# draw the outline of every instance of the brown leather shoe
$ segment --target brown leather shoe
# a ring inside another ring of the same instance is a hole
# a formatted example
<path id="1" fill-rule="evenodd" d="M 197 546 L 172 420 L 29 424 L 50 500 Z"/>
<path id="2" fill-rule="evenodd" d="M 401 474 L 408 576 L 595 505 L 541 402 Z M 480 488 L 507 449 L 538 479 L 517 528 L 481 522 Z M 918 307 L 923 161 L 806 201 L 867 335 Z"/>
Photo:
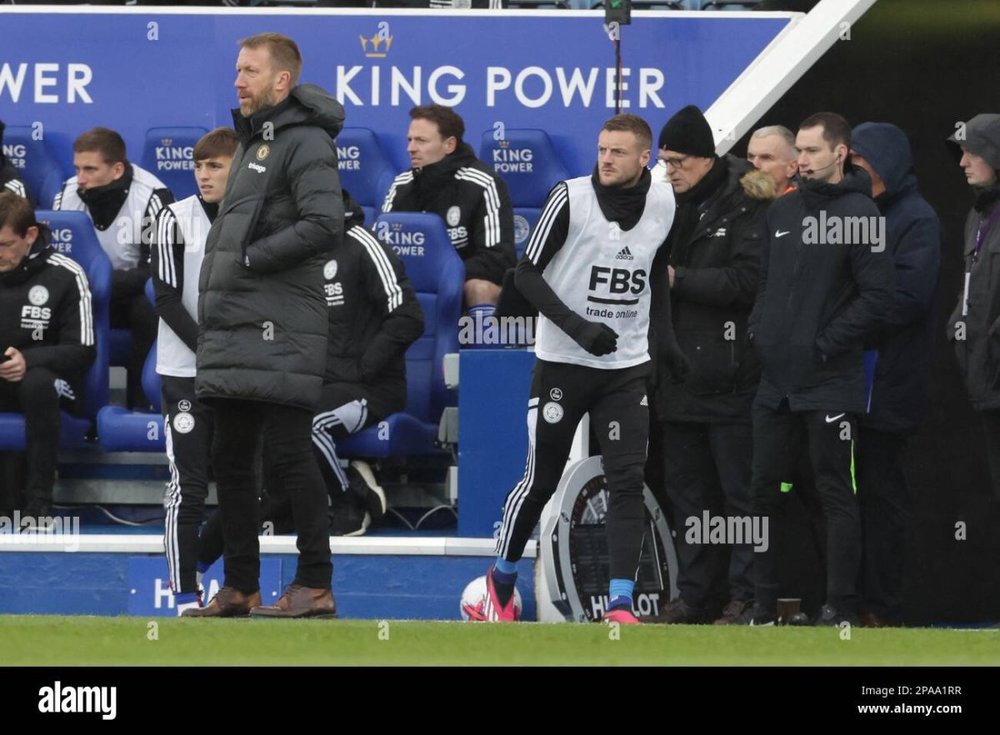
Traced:
<path id="1" fill-rule="evenodd" d="M 261 599 L 259 591 L 247 595 L 231 587 L 222 587 L 213 598 L 209 605 L 203 608 L 193 608 L 183 611 L 181 617 L 247 617 L 250 613 L 251 608 L 261 605 Z"/>
<path id="2" fill-rule="evenodd" d="M 309 588 L 297 584 L 293 584 L 286 588 L 285 592 L 275 605 L 254 607 L 250 612 L 251 617 L 272 618 L 305 618 L 309 617 L 326 618 L 336 618 L 336 606 L 334 598 L 330 589 L 316 588 Z"/>
<path id="3" fill-rule="evenodd" d="M 862 627 L 871 628 L 875 628 L 892 627 L 891 623 L 874 612 L 864 612 L 859 616 Z"/>

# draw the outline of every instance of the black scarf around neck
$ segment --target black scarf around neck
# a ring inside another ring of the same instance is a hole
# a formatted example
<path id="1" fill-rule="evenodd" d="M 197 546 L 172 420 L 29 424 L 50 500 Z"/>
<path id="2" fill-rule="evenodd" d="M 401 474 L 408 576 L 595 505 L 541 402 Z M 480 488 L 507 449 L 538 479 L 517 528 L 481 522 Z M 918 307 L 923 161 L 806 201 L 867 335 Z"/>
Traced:
<path id="1" fill-rule="evenodd" d="M 604 186 L 599 179 L 598 165 L 595 165 L 591 179 L 594 190 L 602 213 L 608 221 L 617 222 L 621 230 L 627 231 L 633 228 L 638 222 L 644 211 L 647 196 L 651 183 L 650 171 L 644 167 L 637 185 L 625 188 L 620 186 Z"/>
<path id="2" fill-rule="evenodd" d="M 676 195 L 677 205 L 693 204 L 697 207 L 701 207 L 708 200 L 724 185 L 728 175 L 728 161 L 724 158 L 716 158 L 714 164 L 698 183 L 685 192 Z"/>
<path id="3" fill-rule="evenodd" d="M 124 174 L 118 179 L 106 185 L 85 190 L 80 187 L 77 192 L 80 198 L 87 207 L 96 229 L 102 231 L 107 229 L 113 222 L 127 199 L 133 176 L 132 166 L 126 160 Z"/>
<path id="4" fill-rule="evenodd" d="M 417 198 L 421 203 L 433 200 L 440 191 L 444 187 L 454 178 L 456 172 L 460 167 L 468 165 L 477 159 L 469 143 L 462 142 L 453 153 L 447 155 L 441 160 L 418 169 L 414 169 L 413 189 Z"/>

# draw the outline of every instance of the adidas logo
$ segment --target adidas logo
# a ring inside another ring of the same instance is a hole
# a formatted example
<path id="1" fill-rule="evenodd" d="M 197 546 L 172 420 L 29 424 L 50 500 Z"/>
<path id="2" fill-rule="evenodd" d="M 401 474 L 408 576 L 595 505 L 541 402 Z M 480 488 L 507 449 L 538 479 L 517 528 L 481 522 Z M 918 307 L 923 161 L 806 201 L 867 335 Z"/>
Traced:
<path id="1" fill-rule="evenodd" d="M 632 260 L 634 259 L 627 245 L 616 255 L 616 260 Z"/>
<path id="2" fill-rule="evenodd" d="M 648 406 L 648 402 L 647 397 L 645 394 L 641 400 L 639 405 L 644 407 Z"/>

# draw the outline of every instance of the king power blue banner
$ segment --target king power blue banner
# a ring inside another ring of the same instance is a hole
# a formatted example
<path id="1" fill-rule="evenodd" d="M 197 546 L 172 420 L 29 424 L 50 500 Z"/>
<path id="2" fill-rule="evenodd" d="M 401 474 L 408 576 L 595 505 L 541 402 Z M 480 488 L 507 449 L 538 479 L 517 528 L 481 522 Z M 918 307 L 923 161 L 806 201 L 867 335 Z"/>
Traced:
<path id="1" fill-rule="evenodd" d="M 435 12 L 315 11 L 256 14 L 120 11 L 27 12 L 14 6 L 0 11 L 0 118 L 10 126 L 29 126 L 39 136 L 46 136 L 59 162 L 69 168 L 71 139 L 97 124 L 120 130 L 136 163 L 149 128 L 184 126 L 207 129 L 231 123 L 230 109 L 237 104 L 233 85 L 239 38 L 263 31 L 279 31 L 297 40 L 304 58 L 302 81 L 314 83 L 333 93 L 346 107 L 346 126 L 371 128 L 397 170 L 408 168 L 404 142 L 410 107 L 434 102 L 455 107 L 466 121 L 466 138 L 478 152 L 483 134 L 500 139 L 507 128 L 535 128 L 547 131 L 572 175 L 588 172 L 594 160 L 598 127 L 615 111 L 615 54 L 600 12 Z M 790 16 L 764 13 L 661 13 L 635 13 L 632 25 L 622 27 L 622 109 L 645 117 L 656 132 L 672 113 L 689 103 L 706 109 L 790 22 Z M 191 152 L 165 146 L 159 156 L 168 171 L 171 158 L 189 159 Z"/>

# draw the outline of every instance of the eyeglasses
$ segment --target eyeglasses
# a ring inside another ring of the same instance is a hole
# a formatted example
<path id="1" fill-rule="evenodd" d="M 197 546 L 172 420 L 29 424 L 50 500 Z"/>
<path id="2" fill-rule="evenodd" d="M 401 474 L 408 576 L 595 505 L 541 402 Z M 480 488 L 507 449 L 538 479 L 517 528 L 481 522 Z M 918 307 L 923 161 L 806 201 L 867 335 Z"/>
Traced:
<path id="1" fill-rule="evenodd" d="M 682 169 L 685 162 L 691 156 L 687 155 L 678 157 L 662 158 L 660 160 L 663 165 L 676 169 Z"/>

